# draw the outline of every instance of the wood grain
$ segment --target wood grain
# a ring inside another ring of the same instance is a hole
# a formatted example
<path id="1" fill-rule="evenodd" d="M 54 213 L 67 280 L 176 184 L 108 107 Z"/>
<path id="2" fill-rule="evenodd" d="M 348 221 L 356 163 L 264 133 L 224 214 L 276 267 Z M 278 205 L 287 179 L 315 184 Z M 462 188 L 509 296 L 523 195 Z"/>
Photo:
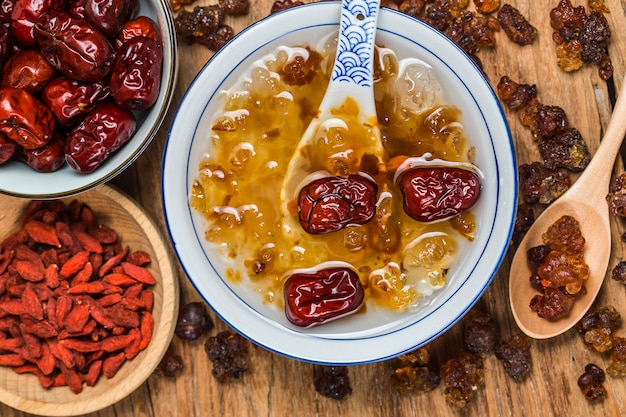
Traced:
<path id="1" fill-rule="evenodd" d="M 626 415 L 626 379 L 608 378 L 605 384 L 609 397 L 601 404 L 588 404 L 580 392 L 576 382 L 586 363 L 593 362 L 606 369 L 611 357 L 588 351 L 574 330 L 556 338 L 532 342 L 533 367 L 529 378 L 518 384 L 505 374 L 501 365 L 492 354 L 485 358 L 485 384 L 476 391 L 473 401 L 465 411 L 457 412 L 445 403 L 443 385 L 428 394 L 399 394 L 390 387 L 388 378 L 393 369 L 387 362 L 349 367 L 353 393 L 340 402 L 316 394 L 313 385 L 313 365 L 288 359 L 255 347 L 250 356 L 251 369 L 240 379 L 221 386 L 211 375 L 211 365 L 203 349 L 204 338 L 191 343 L 173 339 L 173 349 L 184 357 L 186 369 L 176 380 L 154 376 L 127 398 L 108 408 L 88 417 L 295 416 L 371 416 L 394 417 L 424 415 L 429 416 L 613 416 Z M 556 64 L 548 12 L 558 1 L 510 0 L 512 4 L 539 30 L 539 37 L 533 45 L 521 47 L 511 43 L 501 31 L 497 35 L 497 45 L 480 53 L 486 74 L 494 87 L 503 74 L 523 83 L 537 84 L 539 101 L 564 108 L 572 125 L 579 129 L 592 151 L 596 149 L 610 115 L 612 91 L 618 90 L 626 70 L 626 4 L 620 0 L 605 0 L 612 37 L 609 52 L 613 61 L 616 87 L 600 79 L 593 65 L 572 73 L 563 73 Z M 156 140 L 135 164 L 114 181 L 137 198 L 165 232 L 160 195 L 160 163 L 166 133 L 177 103 L 196 74 L 210 58 L 211 53 L 200 45 L 187 46 L 181 43 L 179 81 L 172 108 Z M 512 254 L 511 250 L 492 284 L 476 306 L 492 314 L 503 339 L 519 331 L 513 319 L 508 302 L 508 272 Z M 523 163 L 539 160 L 537 148 L 528 129 L 518 122 L 517 115 L 505 109 L 515 144 L 518 162 Z M 461 326 L 457 325 L 432 343 L 433 360 L 440 364 L 462 351 Z M 599 305 L 613 304 L 626 319 L 626 287 L 610 278 L 605 281 L 598 300 Z M 228 23 L 239 30 L 267 15 L 273 0 L 253 0 L 249 16 L 230 17 Z M 625 229 L 624 222 L 613 218 L 611 222 L 613 247 L 610 268 L 622 259 L 624 244 L 620 238 Z M 181 303 L 201 300 L 179 268 Z M 24 417 L 30 415 L 0 405 L 0 417 Z M 212 333 L 226 329 L 226 325 L 213 316 L 216 326 Z M 194 5 L 215 4 L 217 0 L 198 0 Z M 585 0 L 572 0 L 574 5 L 586 5 Z M 618 161 L 615 172 L 622 172 L 622 164 Z M 616 333 L 626 337 L 626 327 Z"/>

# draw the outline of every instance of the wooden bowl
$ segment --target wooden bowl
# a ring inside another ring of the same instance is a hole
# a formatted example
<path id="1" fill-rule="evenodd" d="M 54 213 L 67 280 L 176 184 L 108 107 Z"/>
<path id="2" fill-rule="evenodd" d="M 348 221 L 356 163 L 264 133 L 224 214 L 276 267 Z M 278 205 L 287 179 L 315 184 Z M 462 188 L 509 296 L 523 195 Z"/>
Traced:
<path id="1" fill-rule="evenodd" d="M 154 304 L 152 312 L 154 320 L 154 328 L 153 337 L 149 345 L 134 358 L 125 362 L 114 377 L 109 379 L 102 375 L 93 387 L 83 386 L 82 392 L 76 394 L 67 387 L 44 388 L 39 382 L 37 376 L 30 374 L 18 374 L 8 367 L 0 366 L 0 401 L 10 406 L 25 412 L 47 416 L 66 416 L 81 415 L 99 410 L 113 404 L 127 396 L 144 383 L 158 365 L 170 344 L 177 318 L 179 302 L 179 287 L 171 258 L 161 232 L 143 210 L 132 199 L 111 187 L 104 185 L 82 194 L 62 200 L 69 204 L 72 200 L 87 203 L 96 214 L 99 222 L 116 230 L 123 245 L 129 247 L 131 251 L 142 250 L 150 254 L 152 259 L 149 269 L 158 282 L 150 288 L 154 294 Z M 29 200 L 0 195 L 0 240 L 19 229 L 19 220 Z"/>

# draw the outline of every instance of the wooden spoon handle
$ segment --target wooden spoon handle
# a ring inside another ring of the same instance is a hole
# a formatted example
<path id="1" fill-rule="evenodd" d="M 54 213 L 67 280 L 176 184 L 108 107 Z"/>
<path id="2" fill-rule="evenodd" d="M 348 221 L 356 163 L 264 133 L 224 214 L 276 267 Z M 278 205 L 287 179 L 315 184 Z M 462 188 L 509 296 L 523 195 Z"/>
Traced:
<path id="1" fill-rule="evenodd" d="M 620 149 L 626 133 L 626 77 L 625 77 L 608 125 L 605 133 L 598 148 L 591 161 L 581 176 L 571 188 L 572 192 L 567 194 L 572 194 L 585 193 L 590 200 L 596 197 L 604 198 L 608 190 L 613 170 L 607 169 L 607 164 L 613 164 Z"/>

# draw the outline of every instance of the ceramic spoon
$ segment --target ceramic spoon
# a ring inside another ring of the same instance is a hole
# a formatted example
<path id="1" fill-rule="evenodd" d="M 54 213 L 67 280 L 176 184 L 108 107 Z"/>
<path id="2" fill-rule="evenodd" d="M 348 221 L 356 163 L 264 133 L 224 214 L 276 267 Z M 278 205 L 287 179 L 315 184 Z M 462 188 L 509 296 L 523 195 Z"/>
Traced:
<path id="1" fill-rule="evenodd" d="M 382 157 L 384 152 L 378 131 L 376 111 L 373 90 L 373 65 L 375 36 L 380 0 L 342 0 L 340 28 L 336 55 L 329 84 L 315 118 L 311 122 L 298 143 L 288 166 L 281 190 L 281 209 L 284 220 L 284 229 L 288 234 L 298 227 L 295 223 L 293 209 L 290 211 L 304 181 L 317 170 L 310 162 L 308 155 L 325 129 L 341 125 L 341 116 L 333 113 L 333 109 L 338 109 L 350 99 L 357 103 L 359 111 L 358 115 L 359 121 L 374 134 L 359 139 L 358 145 L 351 148 L 362 154 L 367 153 L 374 155 L 380 163 L 384 165 Z"/>
<path id="2" fill-rule="evenodd" d="M 588 166 L 570 189 L 550 205 L 546 209 L 536 220 L 521 242 L 514 256 L 511 266 L 509 280 L 509 293 L 512 312 L 519 327 L 526 335 L 538 339 L 545 339 L 559 335 L 574 326 L 582 317 L 594 301 L 601 287 L 606 273 L 611 250 L 611 235 L 608 206 L 606 202 L 614 161 L 626 133 L 626 79 L 625 79 L 604 136 L 599 147 Z M 530 286 L 529 279 L 531 272 L 527 264 L 526 253 L 529 248 L 543 244 L 542 235 L 551 225 L 563 215 L 573 216 L 580 224 L 582 234 L 586 241 L 584 248 L 584 259 L 589 267 L 589 277 L 585 284 L 586 292 L 575 297 L 572 309 L 566 317 L 552 321 L 540 317 L 529 308 L 530 301 L 538 293 Z"/>

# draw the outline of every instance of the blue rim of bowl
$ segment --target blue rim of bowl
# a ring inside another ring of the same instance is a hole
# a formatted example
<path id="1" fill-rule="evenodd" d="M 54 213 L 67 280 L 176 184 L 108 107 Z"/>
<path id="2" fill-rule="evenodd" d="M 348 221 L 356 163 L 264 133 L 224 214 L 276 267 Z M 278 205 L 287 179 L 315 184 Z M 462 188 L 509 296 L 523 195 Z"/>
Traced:
<path id="1" fill-rule="evenodd" d="M 162 199 L 167 228 L 177 256 L 192 285 L 207 304 L 211 306 L 220 319 L 252 342 L 274 352 L 290 358 L 314 363 L 350 365 L 368 363 L 384 360 L 408 352 L 437 338 L 448 330 L 462 318 L 484 293 L 492 281 L 506 253 L 507 245 L 504 245 L 493 265 L 488 278 L 484 282 L 482 288 L 474 294 L 472 299 L 464 300 L 464 306 L 455 310 L 455 316 L 437 331 L 432 333 L 426 338 L 412 345 L 381 356 L 353 361 L 343 361 L 323 360 L 295 355 L 274 347 L 269 343 L 263 342 L 249 336 L 217 309 L 213 305 L 200 290 L 193 276 L 189 272 L 176 245 L 175 233 L 172 229 L 169 219 L 165 194 L 165 178 L 168 146 L 172 145 L 172 128 L 180 110 L 186 100 L 190 90 L 197 84 L 198 80 L 205 71 L 212 66 L 212 61 L 217 57 L 227 54 L 227 48 L 223 47 L 198 73 L 186 91 L 174 115 L 172 123 L 168 132 L 163 154 Z M 427 318 L 439 310 L 462 289 L 485 254 L 486 246 L 476 261 L 470 272 L 464 278 L 463 283 L 442 302 L 439 306 L 417 320 L 411 321 L 388 332 L 363 337 L 349 338 L 331 338 L 296 330 L 272 323 L 286 332 L 317 340 L 321 339 L 343 343 L 353 341 L 360 341 L 368 339 L 376 339 L 405 330 Z M 383 13 L 391 13 L 412 21 L 422 26 L 436 36 L 443 39 L 465 56 L 467 64 L 480 74 L 500 112 L 501 120 L 506 120 L 504 113 L 488 81 L 482 72 L 469 57 L 455 44 L 435 29 L 416 19 L 392 9 L 385 8 Z M 232 39 L 228 45 L 235 43 L 238 38 L 256 30 L 260 24 L 265 24 L 279 15 L 299 12 L 308 7 L 332 6 L 334 2 L 310 3 L 280 12 L 262 19 L 245 29 Z M 516 159 L 511 134 L 505 122 L 509 151 L 513 166 L 512 185 L 512 201 L 517 202 L 517 188 Z M 207 262 L 213 269 L 214 274 L 231 293 L 235 297 L 260 319 L 268 321 L 263 315 L 234 292 L 230 285 L 224 281 L 210 260 L 205 254 Z M 291 33 L 322 26 L 338 26 L 338 22 L 326 24 L 313 24 L 301 27 L 268 40 L 262 44 L 249 51 L 245 59 L 255 54 L 265 45 L 273 42 L 278 38 L 284 37 Z M 436 57 L 435 53 L 424 45 L 391 30 L 381 29 L 379 26 L 378 31 L 386 32 L 405 39 L 419 46 Z M 494 230 L 494 224 L 498 217 L 500 206 L 496 204 L 493 220 L 487 242 L 491 241 L 491 236 L 498 231 Z M 512 234 L 516 207 L 512 209 L 512 216 L 505 235 L 508 242 Z M 458 77 L 460 82 L 466 87 L 470 95 L 476 104 L 476 99 L 455 71 L 444 62 L 440 61 Z M 222 86 L 225 81 L 235 69 L 225 75 L 218 85 Z M 501 194 L 499 179 L 496 183 L 496 196 Z M 205 107 L 219 90 L 218 87 L 204 105 Z M 189 196 L 189 178 L 187 179 L 185 194 Z M 196 233 L 195 238 L 200 245 L 203 238 Z M 496 159 L 496 170 L 500 179 L 500 168 Z M 187 204 L 190 217 L 192 208 Z M 490 132 L 492 145 L 494 139 Z M 481 117 L 485 117 L 481 110 Z M 495 154 L 495 147 L 491 149 Z"/>

